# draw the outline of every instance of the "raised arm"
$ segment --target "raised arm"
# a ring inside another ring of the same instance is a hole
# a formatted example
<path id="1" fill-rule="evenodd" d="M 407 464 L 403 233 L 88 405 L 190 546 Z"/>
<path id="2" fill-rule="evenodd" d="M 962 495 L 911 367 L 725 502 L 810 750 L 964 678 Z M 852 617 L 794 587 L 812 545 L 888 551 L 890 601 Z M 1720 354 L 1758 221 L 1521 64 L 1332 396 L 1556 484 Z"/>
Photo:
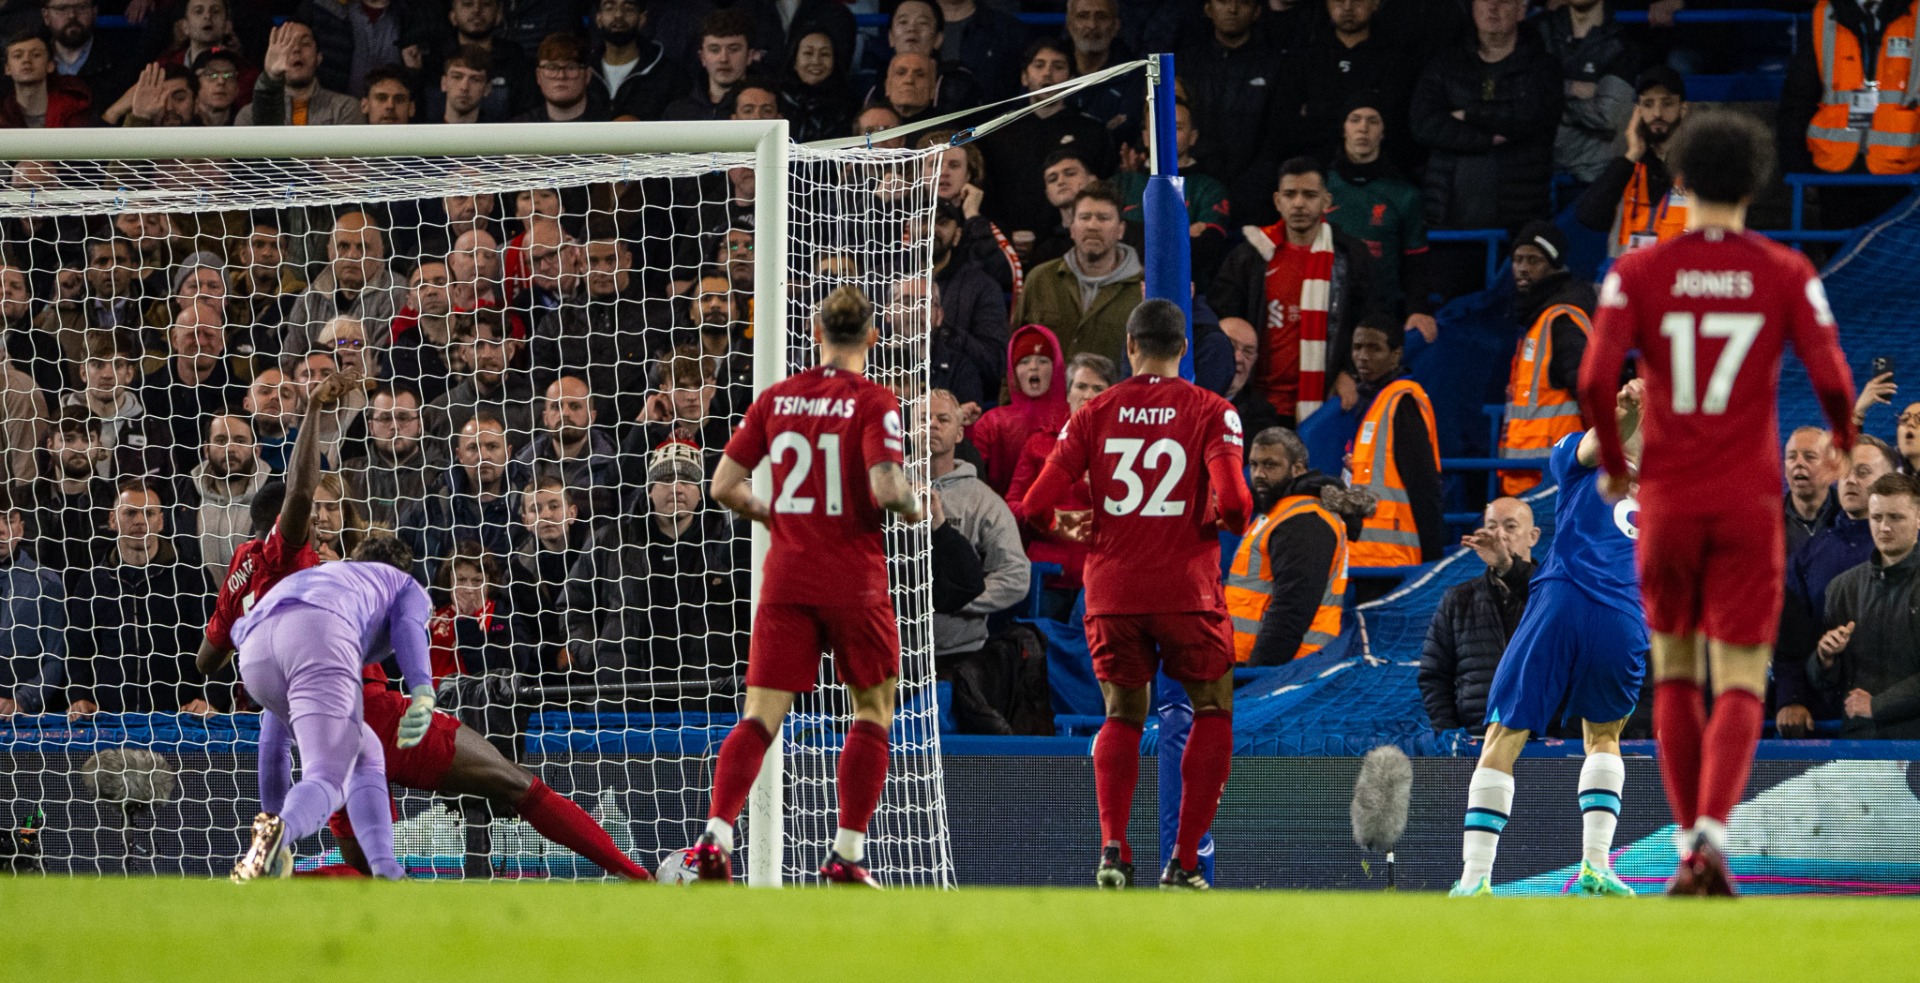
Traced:
<path id="1" fill-rule="evenodd" d="M 319 446 L 319 419 L 322 412 L 336 404 L 344 393 L 363 383 L 359 369 L 346 369 L 329 376 L 315 386 L 300 424 L 293 452 L 288 463 L 285 497 L 278 521 L 281 534 L 290 549 L 297 551 L 309 542 L 313 500 L 320 477 Z"/>
<path id="2" fill-rule="evenodd" d="M 1630 441 L 1639 429 L 1644 395 L 1644 381 L 1636 378 L 1632 380 L 1616 394 L 1615 407 L 1613 418 L 1622 443 Z M 1576 458 L 1582 466 L 1590 468 L 1599 464 L 1600 442 L 1595 430 L 1589 428 L 1576 449 Z"/>

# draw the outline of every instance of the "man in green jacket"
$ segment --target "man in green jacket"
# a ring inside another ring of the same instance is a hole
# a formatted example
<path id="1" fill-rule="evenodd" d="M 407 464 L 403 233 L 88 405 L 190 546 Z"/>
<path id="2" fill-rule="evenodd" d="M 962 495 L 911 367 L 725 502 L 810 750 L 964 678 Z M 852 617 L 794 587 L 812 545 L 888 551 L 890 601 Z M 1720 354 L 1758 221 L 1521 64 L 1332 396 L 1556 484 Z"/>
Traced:
<path id="1" fill-rule="evenodd" d="M 1074 199 L 1069 230 L 1074 247 L 1063 257 L 1039 265 L 1027 276 L 1013 312 L 1013 325 L 1041 324 L 1056 334 L 1067 358 L 1087 351 L 1116 359 L 1124 354 L 1126 318 L 1143 301 L 1143 267 L 1139 252 L 1121 241 L 1125 230 L 1120 197 L 1106 181 L 1091 182 Z"/>
<path id="2" fill-rule="evenodd" d="M 1326 181 L 1334 205 L 1327 218 L 1338 230 L 1366 243 L 1373 265 L 1374 302 L 1405 317 L 1405 327 L 1432 340 L 1438 335 L 1430 295 L 1429 259 L 1423 195 L 1380 153 L 1385 140 L 1385 126 L 1376 93 L 1362 91 L 1349 99 L 1343 123 L 1343 144 Z"/>

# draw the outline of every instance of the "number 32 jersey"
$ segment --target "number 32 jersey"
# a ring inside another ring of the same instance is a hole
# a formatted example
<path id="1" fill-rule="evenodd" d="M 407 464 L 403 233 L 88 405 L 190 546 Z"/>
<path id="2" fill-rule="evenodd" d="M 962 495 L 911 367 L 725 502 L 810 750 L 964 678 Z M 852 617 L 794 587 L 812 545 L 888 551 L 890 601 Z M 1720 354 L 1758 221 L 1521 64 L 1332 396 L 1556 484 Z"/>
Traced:
<path id="1" fill-rule="evenodd" d="M 1148 375 L 1129 377 L 1087 403 L 1070 418 L 1048 464 L 1069 476 L 1087 475 L 1093 499 L 1092 531 L 1085 573 L 1088 615 L 1207 611 L 1222 607 L 1214 479 L 1209 467 L 1222 458 L 1231 463 L 1224 471 L 1239 480 L 1243 443 L 1242 424 L 1232 405 L 1220 396 L 1182 380 Z"/>
<path id="2" fill-rule="evenodd" d="M 1804 364 L 1841 444 L 1850 443 L 1852 384 L 1822 284 L 1805 256 L 1755 234 L 1705 229 L 1622 256 L 1604 281 L 1594 332 L 1581 370 L 1582 407 L 1601 438 L 1602 465 L 1617 474 L 1625 463 L 1612 421 L 1619 368 L 1630 351 L 1637 350 L 1646 390 L 1643 420 L 1645 445 L 1640 466 L 1641 500 L 1680 512 L 1715 511 L 1718 503 L 1769 497 L 1777 504 L 1783 479 L 1776 401 L 1783 347 L 1789 342 Z"/>
<path id="3" fill-rule="evenodd" d="M 822 365 L 773 385 L 749 406 L 742 425 L 726 446 L 725 455 L 750 470 L 770 457 L 773 475 L 770 538 L 761 598 L 764 603 L 841 607 L 865 607 L 889 604 L 888 577 L 882 534 L 883 511 L 871 496 L 868 470 L 879 463 L 903 463 L 903 433 L 898 401 L 891 392 L 858 374 Z"/>

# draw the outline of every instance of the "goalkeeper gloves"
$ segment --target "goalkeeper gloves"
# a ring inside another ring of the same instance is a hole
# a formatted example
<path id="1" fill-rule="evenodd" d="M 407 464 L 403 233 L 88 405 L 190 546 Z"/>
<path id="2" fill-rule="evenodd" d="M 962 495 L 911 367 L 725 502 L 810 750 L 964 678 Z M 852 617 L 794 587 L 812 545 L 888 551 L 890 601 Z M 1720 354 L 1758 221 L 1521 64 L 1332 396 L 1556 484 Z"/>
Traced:
<path id="1" fill-rule="evenodd" d="M 403 715 L 398 725 L 396 746 L 403 749 L 414 747 L 422 741 L 428 732 L 436 703 L 432 686 L 422 685 L 413 688 L 411 705 Z"/>

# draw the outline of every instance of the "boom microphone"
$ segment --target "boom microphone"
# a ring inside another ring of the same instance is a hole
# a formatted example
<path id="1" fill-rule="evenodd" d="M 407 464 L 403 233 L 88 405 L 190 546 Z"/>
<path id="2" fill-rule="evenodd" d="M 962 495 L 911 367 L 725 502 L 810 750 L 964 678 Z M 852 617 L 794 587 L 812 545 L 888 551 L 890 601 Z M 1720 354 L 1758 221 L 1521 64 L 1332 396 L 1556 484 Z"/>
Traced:
<path id="1" fill-rule="evenodd" d="M 1369 752 L 1364 759 L 1356 783 L 1350 811 L 1354 840 L 1363 850 L 1385 854 L 1388 890 L 1395 889 L 1394 847 L 1405 831 L 1409 815 L 1412 771 L 1408 758 L 1398 747 L 1383 744 Z"/>

